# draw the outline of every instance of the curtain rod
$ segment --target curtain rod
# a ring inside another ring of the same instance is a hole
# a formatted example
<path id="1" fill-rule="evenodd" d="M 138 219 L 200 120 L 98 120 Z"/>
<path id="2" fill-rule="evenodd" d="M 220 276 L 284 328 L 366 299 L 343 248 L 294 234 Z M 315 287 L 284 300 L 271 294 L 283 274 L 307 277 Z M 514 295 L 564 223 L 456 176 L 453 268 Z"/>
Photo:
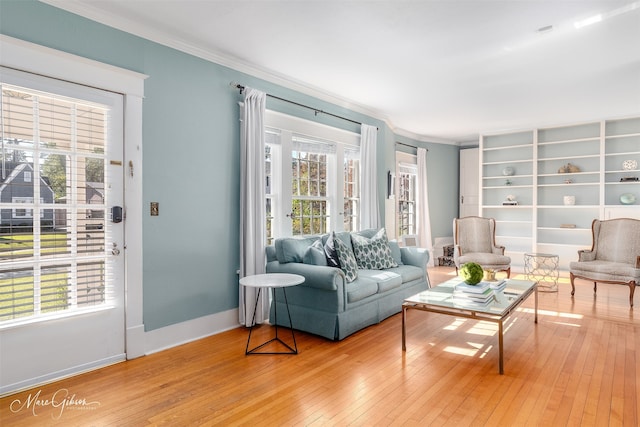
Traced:
<path id="1" fill-rule="evenodd" d="M 395 144 L 400 145 L 401 145 L 415 149 L 418 149 L 418 147 L 408 144 L 396 141 Z M 427 151 L 430 151 L 426 148 L 423 148 Z"/>
<path id="2" fill-rule="evenodd" d="M 362 123 L 345 117 L 341 116 L 319 109 L 303 104 L 283 98 L 267 93 L 266 92 L 266 96 L 271 98 L 292 104 L 306 109 L 313 110 L 316 116 L 320 113 L 350 122 L 355 124 L 362 125 Z M 241 95 L 245 88 L 246 87 L 242 85 L 235 82 L 230 82 L 230 86 L 233 88 L 239 89 Z M 375 130 L 379 130 L 377 126 Z"/>

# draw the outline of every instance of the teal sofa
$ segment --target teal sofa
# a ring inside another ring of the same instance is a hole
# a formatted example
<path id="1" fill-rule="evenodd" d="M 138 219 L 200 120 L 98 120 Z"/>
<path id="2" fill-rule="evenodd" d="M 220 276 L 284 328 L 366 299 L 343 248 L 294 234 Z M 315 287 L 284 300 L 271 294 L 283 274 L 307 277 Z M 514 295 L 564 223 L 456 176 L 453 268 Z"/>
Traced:
<path id="1" fill-rule="evenodd" d="M 396 241 L 387 242 L 391 255 L 397 266 L 383 269 L 358 269 L 356 279 L 349 283 L 342 268 L 330 266 L 324 253 L 317 250 L 324 246 L 331 235 L 321 235 L 276 239 L 273 246 L 267 247 L 267 273 L 291 273 L 306 277 L 303 284 L 287 288 L 286 295 L 294 329 L 322 336 L 332 340 L 340 340 L 357 331 L 381 321 L 401 311 L 403 300 L 430 287 L 427 271 L 429 252 L 425 249 L 398 246 Z M 290 327 L 282 291 L 278 288 L 271 307 L 270 322 L 275 325 L 274 309 L 277 305 L 277 325 Z M 340 232 L 333 236 L 341 241 L 348 250 L 352 250 L 352 233 Z M 371 239 L 380 231 L 371 229 L 353 234 Z"/>

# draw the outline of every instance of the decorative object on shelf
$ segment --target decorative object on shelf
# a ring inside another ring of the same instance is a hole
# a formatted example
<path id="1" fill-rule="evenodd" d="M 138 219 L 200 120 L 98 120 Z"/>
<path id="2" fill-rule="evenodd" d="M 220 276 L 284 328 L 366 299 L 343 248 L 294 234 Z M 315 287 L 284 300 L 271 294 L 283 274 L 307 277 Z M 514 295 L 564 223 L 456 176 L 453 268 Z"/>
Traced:
<path id="1" fill-rule="evenodd" d="M 510 179 L 506 179 L 505 181 L 505 185 L 507 185 L 508 186 L 512 184 L 512 181 Z"/>
<path id="2" fill-rule="evenodd" d="M 564 205 L 568 205 L 567 206 L 571 205 L 575 205 L 575 202 L 576 200 L 574 195 L 565 195 L 563 198 Z"/>
<path id="3" fill-rule="evenodd" d="M 621 204 L 626 205 L 630 205 L 635 204 L 636 200 L 636 196 L 634 194 L 630 193 L 625 193 L 621 195 L 619 199 Z"/>
<path id="4" fill-rule="evenodd" d="M 560 228 L 576 228 L 576 224 L 562 223 L 564 224 L 560 224 Z"/>
<path id="5" fill-rule="evenodd" d="M 513 176 L 515 173 L 515 169 L 512 167 L 505 167 L 502 172 L 504 176 Z"/>
<path id="6" fill-rule="evenodd" d="M 635 160 L 624 160 L 622 166 L 623 170 L 636 170 L 638 165 L 637 161 Z"/>
<path id="7" fill-rule="evenodd" d="M 636 177 L 622 177 L 621 179 L 620 177 L 620 182 L 636 182 L 640 181 L 640 178 Z"/>
<path id="8" fill-rule="evenodd" d="M 569 184 L 573 183 L 573 180 L 571 179 L 568 179 L 564 180 L 564 182 L 565 184 Z"/>
<path id="9" fill-rule="evenodd" d="M 516 198 L 514 195 L 509 195 L 505 198 L 507 199 L 501 204 L 510 206 L 513 205 L 518 205 L 518 201 L 517 203 Z"/>
<path id="10" fill-rule="evenodd" d="M 571 163 L 567 163 L 567 164 L 562 166 L 558 169 L 558 173 L 562 174 L 563 173 L 577 173 L 581 172 L 581 170 L 578 166 L 574 165 Z"/>

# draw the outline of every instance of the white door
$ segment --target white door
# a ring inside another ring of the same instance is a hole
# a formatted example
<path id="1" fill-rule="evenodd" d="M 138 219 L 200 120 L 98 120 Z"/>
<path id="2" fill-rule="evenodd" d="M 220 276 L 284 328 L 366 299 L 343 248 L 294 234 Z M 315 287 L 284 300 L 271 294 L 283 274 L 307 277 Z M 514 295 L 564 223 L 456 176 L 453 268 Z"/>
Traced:
<path id="1" fill-rule="evenodd" d="M 123 100 L 121 95 L 4 69 L 0 75 L 2 86 L 2 136 L 0 154 L 0 394 L 125 359 L 123 223 L 118 209 L 112 214 L 112 206 L 123 206 Z"/>
<path id="2" fill-rule="evenodd" d="M 477 148 L 460 150 L 460 157 L 459 161 L 460 167 L 460 184 L 459 217 L 474 216 L 479 215 L 479 149 Z"/>

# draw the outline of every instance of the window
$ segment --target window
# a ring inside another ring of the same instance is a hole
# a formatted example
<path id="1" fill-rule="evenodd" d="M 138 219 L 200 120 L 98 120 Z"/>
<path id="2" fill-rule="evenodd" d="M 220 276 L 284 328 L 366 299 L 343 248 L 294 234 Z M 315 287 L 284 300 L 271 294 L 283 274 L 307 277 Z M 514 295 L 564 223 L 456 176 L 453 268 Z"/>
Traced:
<path id="1" fill-rule="evenodd" d="M 12 217 L 17 219 L 18 218 L 26 218 L 30 219 L 33 218 L 33 208 L 23 208 L 21 207 L 12 209 Z M 12 197 L 12 203 L 16 205 L 21 204 L 28 204 L 33 206 L 33 197 Z M 40 217 L 44 219 L 44 208 L 40 212 Z M 40 198 L 41 204 L 44 203 L 44 198 Z"/>
<path id="2" fill-rule="evenodd" d="M 97 189 L 103 189 L 105 180 L 105 152 L 109 112 L 108 107 L 87 101 L 2 83 L 0 116 L 3 132 L 0 148 L 0 230 L 4 243 L 0 249 L 0 322 L 39 316 L 44 314 L 103 304 L 106 300 L 106 280 L 107 264 L 105 253 L 107 237 L 104 225 L 105 199 L 96 195 Z"/>
<path id="3" fill-rule="evenodd" d="M 397 237 L 399 238 L 405 235 L 416 235 L 416 206 L 417 170 L 416 157 L 404 153 L 397 153 L 396 177 L 396 213 Z"/>
<path id="4" fill-rule="evenodd" d="M 353 231 L 359 229 L 359 207 L 360 195 L 359 172 L 359 135 L 267 111 L 267 130 L 265 152 L 267 239 L 267 244 L 272 244 L 276 237 L 296 235 L 322 234 L 332 231 Z"/>

